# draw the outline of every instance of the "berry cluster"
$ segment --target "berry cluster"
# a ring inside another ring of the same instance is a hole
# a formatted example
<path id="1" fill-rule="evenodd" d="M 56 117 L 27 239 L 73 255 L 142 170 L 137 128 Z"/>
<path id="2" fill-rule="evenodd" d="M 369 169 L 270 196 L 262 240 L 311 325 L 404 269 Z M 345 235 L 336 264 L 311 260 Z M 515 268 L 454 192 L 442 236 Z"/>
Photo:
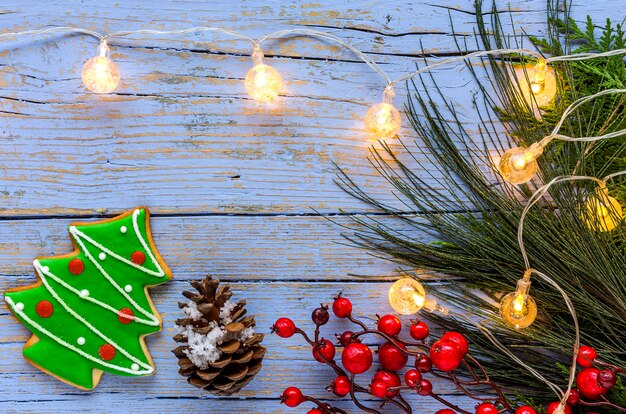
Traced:
<path id="1" fill-rule="evenodd" d="M 619 406 L 611 402 L 606 398 L 606 394 L 615 386 L 618 374 L 626 374 L 626 368 L 620 368 L 611 364 L 599 360 L 595 349 L 588 346 L 581 346 L 576 359 L 577 363 L 582 369 L 578 373 L 576 377 L 576 388 L 571 390 L 567 402 L 565 409 L 565 414 L 571 414 L 571 407 L 578 405 L 598 408 L 603 407 L 612 408 L 619 411 L 626 412 L 626 407 Z M 553 403 L 548 406 L 547 414 L 552 414 L 558 403 Z"/>
<path id="2" fill-rule="evenodd" d="M 441 409 L 436 414 L 497 414 L 506 412 L 512 414 L 537 414 L 531 406 L 522 406 L 514 409 L 501 390 L 490 378 L 482 366 L 468 353 L 469 347 L 466 338 L 458 332 L 447 332 L 439 339 L 428 345 L 429 327 L 422 321 L 412 321 L 409 332 L 411 340 L 406 340 L 399 337 L 402 330 L 402 322 L 395 315 L 385 315 L 378 318 L 376 329 L 372 329 L 352 315 L 352 302 L 339 294 L 333 302 L 332 311 L 336 317 L 348 320 L 358 327 L 356 332 L 348 330 L 336 336 L 339 346 L 344 347 L 341 356 L 341 366 L 335 361 L 336 345 L 320 335 L 320 327 L 326 324 L 330 319 L 329 307 L 324 305 L 314 310 L 311 317 L 315 327 L 313 340 L 289 318 L 279 318 L 272 327 L 272 332 L 286 339 L 297 333 L 311 346 L 314 359 L 329 366 L 335 371 L 336 377 L 327 390 L 341 397 L 349 395 L 356 406 L 364 412 L 377 413 L 387 405 L 394 405 L 406 413 L 413 413 L 412 408 L 402 396 L 402 392 L 413 392 L 423 396 L 433 398 L 448 408 Z M 465 410 L 448 401 L 434 391 L 429 376 L 451 381 L 466 395 L 480 402 L 472 411 Z M 320 414 L 345 413 L 345 411 L 322 402 L 312 396 L 305 396 L 297 387 L 289 387 L 282 394 L 281 401 L 289 407 L 296 407 L 306 401 L 316 404 L 307 414 Z M 378 358 L 381 368 L 372 375 L 367 386 L 358 384 L 355 379 L 357 375 L 366 373 L 372 367 L 374 356 L 371 348 L 361 342 L 365 335 L 378 337 L 384 341 L 378 348 Z M 373 396 L 382 400 L 378 409 L 366 406 L 359 400 L 358 395 Z M 491 400 L 484 399 L 484 393 L 490 390 L 494 396 Z M 411 365 L 404 373 L 402 379 L 399 372 L 408 365 L 410 359 Z M 478 389 L 481 395 L 474 394 L 472 389 Z"/>

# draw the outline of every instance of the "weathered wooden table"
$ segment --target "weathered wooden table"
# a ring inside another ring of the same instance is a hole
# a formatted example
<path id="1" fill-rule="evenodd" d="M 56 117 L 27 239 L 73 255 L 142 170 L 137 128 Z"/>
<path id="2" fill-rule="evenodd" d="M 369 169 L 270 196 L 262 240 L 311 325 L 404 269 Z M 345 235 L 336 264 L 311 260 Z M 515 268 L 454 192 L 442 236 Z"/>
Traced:
<path id="1" fill-rule="evenodd" d="M 181 315 L 176 305 L 188 281 L 210 273 L 233 285 L 236 297 L 248 299 L 249 312 L 256 315 L 259 331 L 267 333 L 277 316 L 288 315 L 308 327 L 310 310 L 342 290 L 354 300 L 357 314 L 367 316 L 390 311 L 386 296 L 394 265 L 341 243 L 340 229 L 322 216 L 339 212 L 367 214 L 373 211 L 344 193 L 333 183 L 335 160 L 380 196 L 392 199 L 387 187 L 376 177 L 366 159 L 368 143 L 362 131 L 362 118 L 370 104 L 380 100 L 384 84 L 367 66 L 336 46 L 304 38 L 270 42 L 266 54 L 287 83 L 279 104 L 271 108 L 254 104 L 244 91 L 243 78 L 251 65 L 249 44 L 214 35 L 177 37 L 137 38 L 112 42 L 113 57 L 121 67 L 122 82 L 115 94 L 99 96 L 86 92 L 80 81 L 81 64 L 96 53 L 96 43 L 83 35 L 23 39 L 0 43 L 0 290 L 35 282 L 31 261 L 37 256 L 67 253 L 72 248 L 66 228 L 73 221 L 109 216 L 141 204 L 152 208 L 155 243 L 176 276 L 173 281 L 152 291 L 155 304 L 164 316 L 164 330 L 146 340 L 157 365 L 156 376 L 132 379 L 106 374 L 94 392 L 81 392 L 35 369 L 22 358 L 21 348 L 31 334 L 11 316 L 4 303 L 0 308 L 0 412 L 146 412 L 165 413 L 306 412 L 302 407 L 290 410 L 278 404 L 277 395 L 290 384 L 327 399 L 325 388 L 333 373 L 314 361 L 302 341 L 266 336 L 268 351 L 262 373 L 238 396 L 218 400 L 188 385 L 178 374 L 173 342 L 174 320 Z M 254 38 L 282 28 L 308 27 L 333 33 L 372 55 L 392 78 L 412 70 L 423 49 L 432 56 L 456 53 L 448 16 L 454 21 L 457 38 L 472 38 L 474 1 L 363 1 L 315 3 L 268 0 L 260 2 L 166 0 L 155 2 L 127 1 L 4 0 L 0 6 L 0 31 L 9 32 L 55 25 L 72 25 L 106 32 L 147 28 L 169 30 L 201 25 L 231 28 Z M 468 96 L 473 87 L 468 73 L 457 66 L 443 69 L 436 74 L 469 123 L 475 120 Z M 544 0 L 512 0 L 510 5 L 517 28 L 540 36 L 545 28 Z M 577 1 L 573 8 L 578 20 L 589 14 L 601 22 L 609 13 L 608 1 Z M 412 397 L 416 411 L 430 413 L 442 407 L 432 399 Z M 437 390 L 469 408 L 474 407 L 447 384 L 434 384 Z M 327 332 L 341 331 L 340 323 L 331 323 Z M 398 89 L 398 103 L 405 101 L 406 91 Z M 350 273 L 371 276 L 366 280 L 351 278 Z M 405 119 L 404 137 L 413 135 Z M 350 402 L 339 405 L 356 413 Z"/>

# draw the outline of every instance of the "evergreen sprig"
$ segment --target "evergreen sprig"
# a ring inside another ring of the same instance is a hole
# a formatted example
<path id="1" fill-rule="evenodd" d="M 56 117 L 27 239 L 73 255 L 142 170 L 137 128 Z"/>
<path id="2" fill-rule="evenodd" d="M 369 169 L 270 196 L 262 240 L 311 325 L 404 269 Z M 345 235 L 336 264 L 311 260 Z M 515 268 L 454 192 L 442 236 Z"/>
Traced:
<path id="1" fill-rule="evenodd" d="M 567 379 L 557 365 L 570 363 L 574 324 L 558 292 L 536 279 L 530 292 L 541 308 L 539 320 L 528 330 L 514 331 L 500 323 L 497 304 L 502 294 L 510 292 L 525 270 L 516 236 L 522 209 L 535 187 L 527 185 L 514 187 L 502 182 L 490 156 L 516 145 L 530 145 L 548 134 L 570 102 L 607 88 L 623 88 L 626 83 L 624 63 L 620 56 L 580 62 L 565 62 L 555 65 L 559 87 L 558 98 L 537 118 L 534 110 L 524 99 L 511 67 L 524 59 L 520 57 L 491 57 L 484 60 L 488 81 L 478 67 L 467 64 L 480 89 L 472 101 L 479 119 L 478 132 L 465 125 L 459 112 L 432 75 L 422 76 L 409 86 L 412 92 L 406 110 L 416 137 L 415 145 L 382 143 L 371 148 L 370 160 L 377 174 L 385 178 L 402 207 L 396 207 L 377 198 L 340 167 L 337 182 L 346 192 L 384 212 L 389 216 L 351 216 L 355 225 L 344 236 L 352 243 L 399 263 L 403 269 L 419 279 L 421 270 L 438 274 L 443 281 L 427 286 L 444 301 L 489 325 L 498 339 L 552 382 L 565 386 Z M 620 366 L 626 365 L 626 262 L 624 251 L 626 230 L 623 226 L 609 233 L 595 231 L 586 226 L 584 200 L 594 186 L 583 182 L 562 184 L 552 187 L 547 198 L 532 209 L 526 219 L 524 239 L 532 266 L 553 278 L 568 294 L 576 306 L 584 344 L 595 347 L 603 359 Z M 552 143 L 539 160 L 538 182 L 547 182 L 558 175 L 573 174 L 601 177 L 616 171 L 626 170 L 626 140 L 622 137 L 595 143 Z M 548 29 L 546 39 L 530 38 L 543 52 L 555 54 L 623 48 L 626 41 L 622 26 L 607 22 L 600 34 L 589 18 L 583 30 L 562 10 L 560 0 L 548 1 Z M 482 334 L 462 320 L 431 315 L 444 328 L 460 330 L 468 335 L 495 381 L 509 385 L 511 398 L 521 394 L 539 401 L 556 399 L 545 386 L 495 348 Z M 580 108 L 568 118 L 561 131 L 569 136 L 594 136 L 626 127 L 625 96 L 606 96 Z M 494 5 L 489 22 L 485 21 L 480 0 L 476 3 L 477 39 L 484 49 L 521 47 L 523 37 L 506 35 Z M 622 204 L 626 204 L 626 186 L 623 179 L 610 182 L 611 195 L 617 194 Z M 625 389 L 617 387 L 613 395 L 623 395 Z M 423 241 L 424 233 L 436 241 Z M 463 52 L 467 45 L 458 45 Z"/>

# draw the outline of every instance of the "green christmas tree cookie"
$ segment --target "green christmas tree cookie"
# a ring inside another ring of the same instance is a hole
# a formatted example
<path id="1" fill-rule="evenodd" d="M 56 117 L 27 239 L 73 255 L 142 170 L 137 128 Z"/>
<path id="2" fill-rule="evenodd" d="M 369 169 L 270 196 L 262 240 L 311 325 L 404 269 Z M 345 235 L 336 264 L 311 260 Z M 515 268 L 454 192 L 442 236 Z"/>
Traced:
<path id="1" fill-rule="evenodd" d="M 145 208 L 139 208 L 105 221 L 73 224 L 68 228 L 75 248 L 74 252 L 63 256 L 41 257 L 33 260 L 38 279 L 37 284 L 8 290 L 4 296 L 12 313 L 34 334 L 24 346 L 23 355 L 38 368 L 67 383 L 86 390 L 93 389 L 98 383 L 103 372 L 127 376 L 140 376 L 152 374 L 155 368 L 144 342 L 144 337 L 161 329 L 162 322 L 146 290 L 170 280 L 173 276 L 157 251 L 152 240 L 149 224 L 149 211 Z"/>

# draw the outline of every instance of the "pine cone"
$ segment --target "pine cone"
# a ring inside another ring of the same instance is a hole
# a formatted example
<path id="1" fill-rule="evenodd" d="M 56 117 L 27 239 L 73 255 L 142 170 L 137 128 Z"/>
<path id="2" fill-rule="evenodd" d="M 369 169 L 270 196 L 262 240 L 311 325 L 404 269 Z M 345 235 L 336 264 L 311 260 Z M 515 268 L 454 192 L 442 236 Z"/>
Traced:
<path id="1" fill-rule="evenodd" d="M 201 281 L 189 282 L 199 293 L 185 291 L 181 293 L 191 301 L 187 303 L 179 303 L 179 307 L 185 311 L 187 317 L 176 321 L 180 331 L 174 338 L 175 342 L 185 343 L 172 351 L 179 360 L 179 373 L 187 379 L 189 383 L 216 395 L 227 396 L 236 393 L 251 381 L 261 368 L 266 349 L 261 344 L 264 334 L 254 333 L 252 329 L 255 325 L 254 317 L 246 317 L 245 301 L 240 301 L 235 304 L 229 301 L 232 295 L 228 285 L 219 286 L 219 281 L 208 275 Z"/>

